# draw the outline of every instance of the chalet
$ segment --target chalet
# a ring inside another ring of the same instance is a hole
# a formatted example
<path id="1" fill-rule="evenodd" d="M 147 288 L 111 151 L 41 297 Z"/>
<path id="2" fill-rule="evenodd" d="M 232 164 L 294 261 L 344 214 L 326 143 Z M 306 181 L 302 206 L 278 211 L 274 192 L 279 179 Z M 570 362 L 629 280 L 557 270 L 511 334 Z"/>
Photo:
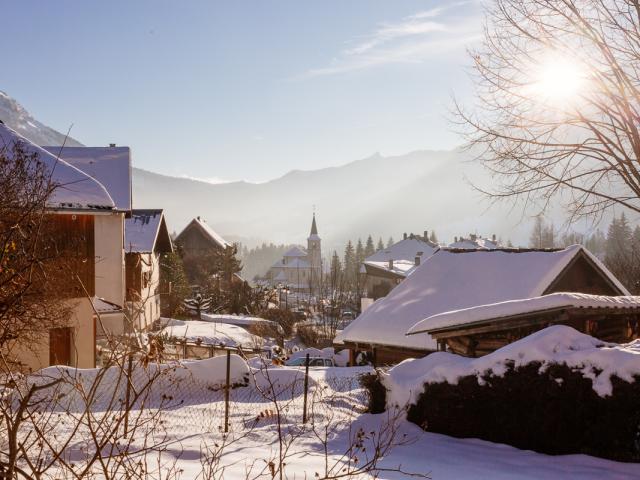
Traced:
<path id="1" fill-rule="evenodd" d="M 582 246 L 576 245 L 560 250 L 505 249 L 459 250 L 438 250 L 386 297 L 375 302 L 336 337 L 335 342 L 350 349 L 353 359 L 358 351 L 370 352 L 378 363 L 394 363 L 410 357 L 420 357 L 437 350 L 439 345 L 421 324 L 420 332 L 412 329 L 418 322 L 438 314 L 485 305 L 536 297 L 558 292 L 569 292 L 611 296 L 629 295 L 628 291 L 606 268 L 601 262 Z M 412 335 L 405 335 L 411 330 Z"/>
<path id="2" fill-rule="evenodd" d="M 30 142 L 0 122 L 0 144 L 6 156 L 11 159 L 13 145 L 20 145 L 26 153 L 36 155 L 38 160 L 50 174 L 52 182 L 57 186 L 47 201 L 46 208 L 51 214 L 55 228 L 52 234 L 58 245 L 72 245 L 77 260 L 72 273 L 63 272 L 63 278 L 59 279 L 60 298 L 69 302 L 73 309 L 68 321 L 44 334 L 39 344 L 23 345 L 18 338 L 15 343 L 9 346 L 7 354 L 28 368 L 33 370 L 54 364 L 61 364 L 87 368 L 95 366 L 96 332 L 97 311 L 94 307 L 103 280 L 97 273 L 109 271 L 102 265 L 97 265 L 94 257 L 111 248 L 110 242 L 121 245 L 117 229 L 110 228 L 113 218 L 121 218 L 124 214 L 119 212 L 115 202 L 103 184 L 72 165 Z M 112 308 L 118 309 L 121 301 Z"/>
<path id="3" fill-rule="evenodd" d="M 412 234 L 408 236 L 404 234 L 403 240 L 373 254 L 365 259 L 362 265 L 361 272 L 365 274 L 365 289 L 369 298 L 377 299 L 386 296 L 393 288 L 410 275 L 428 258 L 438 250 L 438 245 L 430 241 L 425 230 L 424 237 Z"/>
<path id="4" fill-rule="evenodd" d="M 184 256 L 197 255 L 202 255 L 214 250 L 223 250 L 233 245 L 227 241 L 210 227 L 205 220 L 201 219 L 201 217 L 197 217 L 192 220 L 180 233 L 175 239 L 175 243 L 179 246 Z"/>
<path id="5" fill-rule="evenodd" d="M 160 260 L 163 253 L 173 252 L 173 247 L 162 209 L 134 209 L 125 223 L 126 302 L 129 318 L 135 330 L 146 330 L 155 322 L 160 319 Z"/>
<path id="6" fill-rule="evenodd" d="M 130 216 L 132 207 L 131 154 L 129 147 L 118 147 L 112 144 L 108 147 L 43 147 L 49 152 L 94 178 L 104 186 L 115 203 L 115 208 L 107 215 L 102 215 L 95 218 L 95 259 L 96 297 L 117 305 L 124 306 L 125 297 L 124 240 L 124 226 L 125 218 Z M 108 333 L 117 335 L 123 333 L 126 323 L 125 313 L 123 308 L 119 314 L 113 312 L 108 315 L 101 315 L 97 326 L 98 336 Z"/>
<path id="7" fill-rule="evenodd" d="M 551 325 L 560 324 L 571 326 L 577 330 L 604 341 L 616 343 L 626 343 L 640 336 L 640 296 L 611 296 L 574 293 L 551 293 L 538 297 L 497 303 L 437 314 L 421 321 L 409 330 L 408 335 L 427 333 L 438 342 L 438 350 L 447 350 L 461 355 L 475 357 L 484 355 Z"/>

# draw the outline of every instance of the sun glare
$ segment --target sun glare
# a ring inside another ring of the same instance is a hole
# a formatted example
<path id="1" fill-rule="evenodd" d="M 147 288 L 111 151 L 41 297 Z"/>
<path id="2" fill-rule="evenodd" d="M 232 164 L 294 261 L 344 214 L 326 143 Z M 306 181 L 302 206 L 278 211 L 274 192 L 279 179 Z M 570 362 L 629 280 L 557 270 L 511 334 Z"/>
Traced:
<path id="1" fill-rule="evenodd" d="M 555 102 L 570 102 L 576 99 L 585 86 L 586 81 L 586 77 L 579 65 L 567 58 L 553 58 L 541 64 L 535 77 L 532 86 L 532 93 L 542 99 Z"/>

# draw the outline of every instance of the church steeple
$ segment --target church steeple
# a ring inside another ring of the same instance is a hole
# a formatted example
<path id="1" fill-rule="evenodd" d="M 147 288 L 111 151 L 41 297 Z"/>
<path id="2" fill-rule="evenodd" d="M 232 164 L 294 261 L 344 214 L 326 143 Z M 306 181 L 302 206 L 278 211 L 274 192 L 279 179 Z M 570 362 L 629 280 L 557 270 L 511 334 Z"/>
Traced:
<path id="1" fill-rule="evenodd" d="M 311 229 L 310 235 L 318 235 L 318 232 L 316 222 L 315 213 L 313 213 L 313 217 Z"/>

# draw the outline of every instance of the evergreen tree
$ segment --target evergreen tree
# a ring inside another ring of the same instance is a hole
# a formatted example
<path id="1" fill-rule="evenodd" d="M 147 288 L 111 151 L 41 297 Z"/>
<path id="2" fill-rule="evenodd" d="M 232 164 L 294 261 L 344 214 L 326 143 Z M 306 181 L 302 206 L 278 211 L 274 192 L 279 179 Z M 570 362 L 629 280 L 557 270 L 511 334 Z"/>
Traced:
<path id="1" fill-rule="evenodd" d="M 357 264 L 355 252 L 352 242 L 349 240 L 345 248 L 343 264 L 344 272 L 344 279 L 346 284 L 350 287 L 354 284 L 355 279 L 353 273 Z"/>
<path id="2" fill-rule="evenodd" d="M 376 251 L 379 251 L 384 250 L 385 246 L 384 247 L 384 243 L 381 237 L 380 237 L 377 244 L 376 249 Z"/>
<path id="3" fill-rule="evenodd" d="M 530 238 L 530 247 L 535 248 L 553 248 L 555 245 L 555 230 L 552 224 L 546 224 L 542 216 L 538 215 L 535 220 L 534 226 Z"/>
<path id="4" fill-rule="evenodd" d="M 433 231 L 432 229 L 429 239 L 432 243 L 437 244 L 439 243 L 438 240 L 437 236 L 434 229 Z"/>
<path id="5" fill-rule="evenodd" d="M 364 251 L 364 258 L 366 258 L 374 254 L 376 250 L 375 249 L 374 242 L 371 235 L 369 235 L 367 239 Z"/>
<path id="6" fill-rule="evenodd" d="M 334 250 L 331 260 L 330 267 L 330 279 L 331 289 L 335 290 L 339 287 L 342 275 L 342 265 L 339 257 L 336 251 Z"/>
<path id="7" fill-rule="evenodd" d="M 395 243 L 393 238 L 394 237 L 390 236 L 387 242 L 387 248 L 389 248 Z"/>
<path id="8" fill-rule="evenodd" d="M 356 262 L 358 265 L 364 261 L 365 257 L 365 252 L 362 240 L 359 238 L 357 242 L 356 251 Z"/>
<path id="9" fill-rule="evenodd" d="M 164 317 L 173 318 L 179 316 L 184 313 L 183 302 L 190 294 L 191 291 L 183 265 L 181 258 L 177 253 L 171 252 L 163 255 L 160 262 L 160 270 L 161 312 Z"/>

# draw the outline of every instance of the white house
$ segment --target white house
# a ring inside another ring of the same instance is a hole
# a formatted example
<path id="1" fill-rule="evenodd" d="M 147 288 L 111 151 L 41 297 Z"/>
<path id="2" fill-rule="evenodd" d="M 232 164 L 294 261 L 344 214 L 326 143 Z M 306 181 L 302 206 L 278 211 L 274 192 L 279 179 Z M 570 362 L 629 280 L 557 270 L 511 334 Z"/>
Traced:
<path id="1" fill-rule="evenodd" d="M 146 330 L 155 322 L 160 319 L 161 304 L 160 277 L 160 262 L 162 254 L 172 252 L 173 247 L 162 209 L 134 209 L 125 223 L 126 292 L 126 304 L 129 317 L 133 327 L 138 330 Z"/>
<path id="2" fill-rule="evenodd" d="M 362 265 L 361 272 L 365 274 L 365 289 L 369 298 L 377 299 L 385 296 L 397 285 L 416 270 L 421 264 L 438 250 L 439 246 L 428 239 L 426 232 L 424 237 L 412 234 L 407 237 L 406 233 L 402 240 L 384 249 L 378 251 L 365 259 Z"/>
<path id="3" fill-rule="evenodd" d="M 94 178 L 104 186 L 114 201 L 115 207 L 107 214 L 95 218 L 95 252 L 96 296 L 113 304 L 124 306 L 125 298 L 124 218 L 130 216 L 132 207 L 131 178 L 131 153 L 129 147 L 117 147 L 113 145 L 108 147 L 44 147 L 46 150 Z M 123 333 L 125 325 L 125 314 L 121 312 L 100 316 L 97 327 L 98 335 L 108 332 L 115 334 Z"/>
<path id="4" fill-rule="evenodd" d="M 99 264 L 95 258 L 96 254 L 117 249 L 121 244 L 117 222 L 124 216 L 103 184 L 91 176 L 29 141 L 0 122 L 0 148 L 7 159 L 13 158 L 13 145 L 20 145 L 26 153 L 35 154 L 38 160 L 51 175 L 51 180 L 58 186 L 45 204 L 49 212 L 54 215 L 54 223 L 59 227 L 56 234 L 62 243 L 71 237 L 81 242 L 74 246 L 81 261 L 65 286 L 61 284 L 61 291 L 76 292 L 61 296 L 72 305 L 72 313 L 67 322 L 45 333 L 38 344 L 23 345 L 19 339 L 8 347 L 7 354 L 23 364 L 26 368 L 34 370 L 53 364 L 61 364 L 87 368 L 95 366 L 95 353 L 96 317 L 93 305 L 99 303 L 95 297 L 109 279 L 102 278 L 102 272 L 120 272 L 116 266 L 112 268 L 111 262 L 118 262 L 118 258 L 109 257 L 109 265 Z M 116 305 L 108 308 L 117 309 L 122 305 L 122 299 L 117 297 Z"/>

